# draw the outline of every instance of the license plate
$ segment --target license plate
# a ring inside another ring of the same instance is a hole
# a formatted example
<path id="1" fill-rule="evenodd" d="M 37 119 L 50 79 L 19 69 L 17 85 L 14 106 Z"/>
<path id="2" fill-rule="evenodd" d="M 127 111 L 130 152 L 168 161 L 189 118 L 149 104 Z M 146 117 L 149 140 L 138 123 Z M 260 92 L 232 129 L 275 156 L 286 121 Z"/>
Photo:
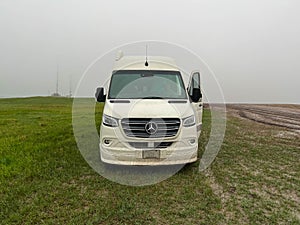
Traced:
<path id="1" fill-rule="evenodd" d="M 159 159 L 160 157 L 160 150 L 144 150 L 142 153 L 144 159 L 152 158 Z"/>

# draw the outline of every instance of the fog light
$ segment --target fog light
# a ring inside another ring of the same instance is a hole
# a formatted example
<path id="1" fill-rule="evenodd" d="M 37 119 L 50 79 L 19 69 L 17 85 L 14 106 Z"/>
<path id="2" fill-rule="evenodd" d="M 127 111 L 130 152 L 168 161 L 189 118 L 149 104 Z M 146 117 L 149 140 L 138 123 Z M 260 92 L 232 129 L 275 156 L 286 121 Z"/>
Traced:
<path id="1" fill-rule="evenodd" d="M 191 139 L 189 140 L 190 144 L 194 144 L 196 142 L 195 139 Z"/>
<path id="2" fill-rule="evenodd" d="M 109 145 L 111 141 L 112 140 L 104 139 L 103 143 L 104 141 L 104 144 Z"/>

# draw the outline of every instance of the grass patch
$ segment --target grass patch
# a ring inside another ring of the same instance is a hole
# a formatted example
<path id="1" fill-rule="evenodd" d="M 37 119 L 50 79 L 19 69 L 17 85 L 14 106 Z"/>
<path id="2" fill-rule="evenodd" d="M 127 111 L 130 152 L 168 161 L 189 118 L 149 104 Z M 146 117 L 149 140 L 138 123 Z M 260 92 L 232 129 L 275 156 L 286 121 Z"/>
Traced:
<path id="1" fill-rule="evenodd" d="M 174 176 L 156 185 L 141 187 L 129 187 L 112 182 L 95 173 L 84 160 L 77 147 L 72 128 L 72 99 L 62 98 L 39 97 L 19 99 L 0 99 L 0 224 L 166 224 L 191 224 L 260 223 L 264 224 L 277 223 L 299 224 L 300 186 L 300 159 L 299 137 L 293 137 L 289 140 L 278 138 L 277 133 L 285 130 L 237 118 L 229 115 L 224 143 L 220 152 L 209 170 L 202 173 L 198 173 L 198 162 L 186 166 Z M 210 133 L 210 111 L 204 110 L 203 129 L 200 140 L 199 155 L 204 151 Z M 95 110 L 97 127 L 99 127 L 103 105 L 97 105 Z"/>

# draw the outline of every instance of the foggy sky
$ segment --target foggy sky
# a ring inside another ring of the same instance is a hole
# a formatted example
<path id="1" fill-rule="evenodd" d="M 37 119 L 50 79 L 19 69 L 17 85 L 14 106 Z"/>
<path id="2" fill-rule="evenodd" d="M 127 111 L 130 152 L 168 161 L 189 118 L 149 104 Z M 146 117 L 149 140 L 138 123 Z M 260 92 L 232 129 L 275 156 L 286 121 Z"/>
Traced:
<path id="1" fill-rule="evenodd" d="M 186 47 L 196 53 L 208 64 L 215 74 L 223 90 L 226 102 L 289 103 L 300 103 L 300 7 L 299 0 L 222 0 L 192 1 L 166 0 L 162 1 L 154 0 L 148 1 L 134 0 L 88 1 L 68 0 L 0 0 L 0 97 L 47 95 L 55 91 L 57 64 L 59 65 L 59 91 L 64 94 L 69 93 L 69 81 L 72 80 L 72 91 L 74 92 L 77 83 L 85 70 L 94 59 L 120 45 L 141 40 L 160 40 L 179 44 Z"/>

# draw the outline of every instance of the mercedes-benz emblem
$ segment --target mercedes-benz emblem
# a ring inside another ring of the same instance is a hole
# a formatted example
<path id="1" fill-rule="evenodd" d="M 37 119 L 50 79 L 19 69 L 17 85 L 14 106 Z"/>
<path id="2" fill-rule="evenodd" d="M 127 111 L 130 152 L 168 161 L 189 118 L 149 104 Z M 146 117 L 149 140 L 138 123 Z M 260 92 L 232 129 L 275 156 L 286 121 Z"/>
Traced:
<path id="1" fill-rule="evenodd" d="M 145 126 L 145 131 L 149 134 L 151 135 L 156 133 L 157 131 L 158 126 L 157 125 L 155 122 L 149 121 L 151 122 L 148 122 Z"/>

